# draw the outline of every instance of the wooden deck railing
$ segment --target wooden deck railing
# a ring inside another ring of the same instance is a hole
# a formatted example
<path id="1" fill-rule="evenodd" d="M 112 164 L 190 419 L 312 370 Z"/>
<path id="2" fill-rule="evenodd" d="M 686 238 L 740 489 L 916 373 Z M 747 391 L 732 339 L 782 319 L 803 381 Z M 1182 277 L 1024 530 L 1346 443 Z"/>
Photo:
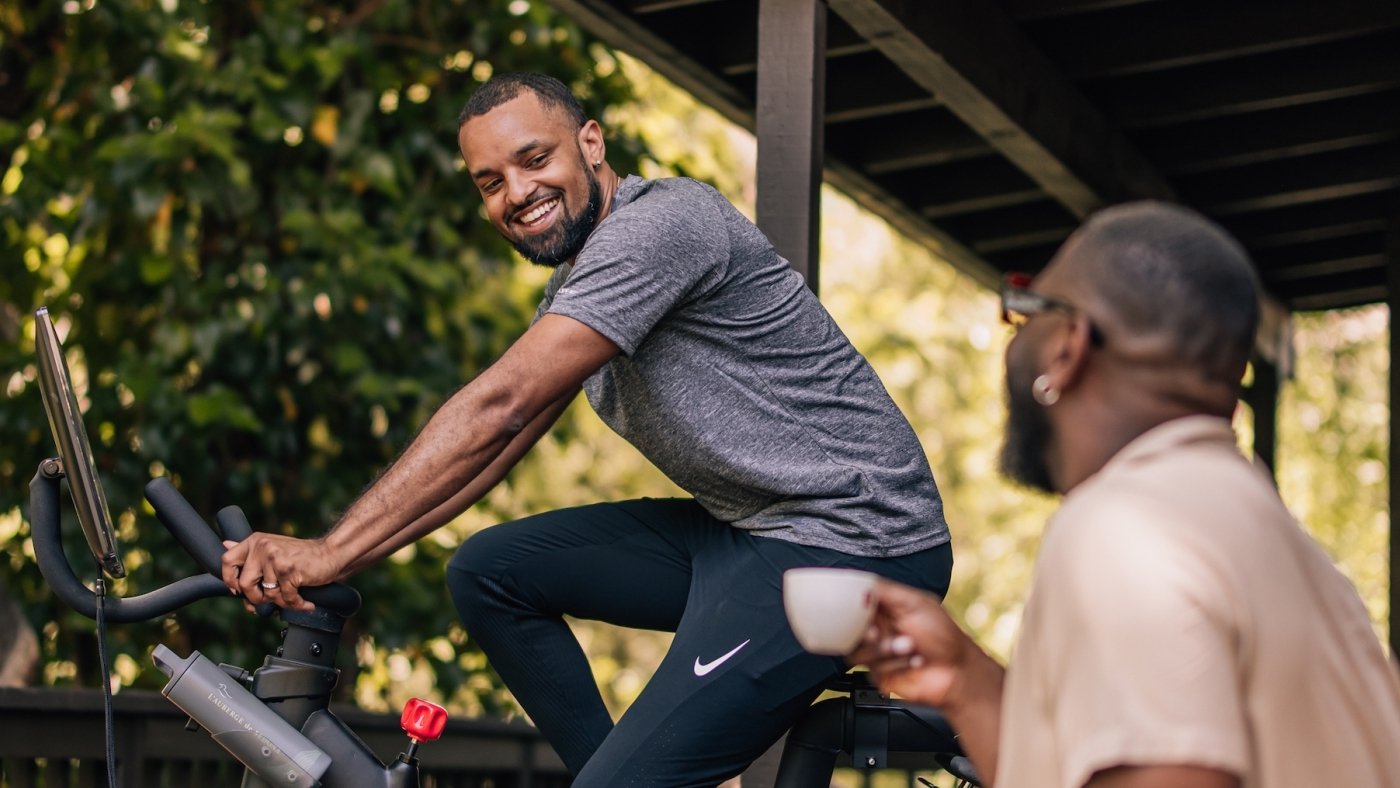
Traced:
<path id="1" fill-rule="evenodd" d="M 101 696 L 99 690 L 0 689 L 0 788 L 99 788 L 107 785 Z M 122 788 L 239 788 L 243 768 L 204 733 L 185 730 L 186 716 L 156 692 L 127 690 L 113 697 L 118 779 Z M 569 783 L 567 772 L 547 742 L 529 724 L 486 719 L 452 719 L 440 740 L 422 746 L 418 752 L 425 788 L 562 788 Z M 333 710 L 386 762 L 404 750 L 408 741 L 399 728 L 398 716 L 337 707 Z"/>

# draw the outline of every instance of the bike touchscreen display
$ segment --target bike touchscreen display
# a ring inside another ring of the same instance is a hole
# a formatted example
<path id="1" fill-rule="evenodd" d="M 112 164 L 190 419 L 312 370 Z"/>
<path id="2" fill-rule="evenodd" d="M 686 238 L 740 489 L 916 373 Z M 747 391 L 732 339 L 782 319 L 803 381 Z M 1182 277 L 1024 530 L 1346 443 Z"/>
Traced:
<path id="1" fill-rule="evenodd" d="M 105 572 L 113 578 L 123 577 L 126 572 L 116 550 L 116 541 L 104 492 L 99 480 L 94 459 L 84 427 L 66 361 L 47 308 L 39 308 L 35 314 L 36 332 L 35 336 L 41 394 L 80 524 L 94 557 Z"/>

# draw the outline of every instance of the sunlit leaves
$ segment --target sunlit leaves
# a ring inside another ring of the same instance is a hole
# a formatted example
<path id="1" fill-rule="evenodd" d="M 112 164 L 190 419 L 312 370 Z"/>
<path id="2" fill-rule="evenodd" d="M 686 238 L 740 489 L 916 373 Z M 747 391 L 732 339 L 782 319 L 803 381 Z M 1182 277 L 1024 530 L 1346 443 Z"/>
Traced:
<path id="1" fill-rule="evenodd" d="M 1305 528 L 1327 549 L 1361 593 L 1380 632 L 1388 616 L 1388 546 L 1389 523 L 1388 455 L 1391 436 L 1387 370 L 1389 333 L 1388 314 L 1382 306 L 1359 309 L 1296 316 L 1296 376 L 1283 384 L 1278 427 L 1277 475 L 1283 497 Z"/>

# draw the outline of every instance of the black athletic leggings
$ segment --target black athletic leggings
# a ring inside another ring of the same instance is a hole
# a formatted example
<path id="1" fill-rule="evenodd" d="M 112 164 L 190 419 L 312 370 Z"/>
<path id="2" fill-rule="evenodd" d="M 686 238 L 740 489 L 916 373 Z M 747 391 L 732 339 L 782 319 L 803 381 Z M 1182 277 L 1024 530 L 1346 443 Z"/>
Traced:
<path id="1" fill-rule="evenodd" d="M 871 559 L 755 535 L 716 520 L 692 500 L 642 500 L 565 509 L 485 529 L 467 540 L 449 563 L 448 584 L 463 623 L 507 686 L 574 774 L 577 788 L 713 786 L 740 772 L 790 727 L 830 678 L 847 670 L 840 658 L 810 655 L 801 649 L 788 628 L 781 601 L 781 573 L 796 566 L 843 566 L 868 570 L 942 595 L 946 592 L 953 559 L 948 544 L 897 558 Z M 567 615 L 630 627 L 676 632 L 671 648 L 645 689 L 615 725 L 607 713 L 584 654 L 562 617 Z"/>

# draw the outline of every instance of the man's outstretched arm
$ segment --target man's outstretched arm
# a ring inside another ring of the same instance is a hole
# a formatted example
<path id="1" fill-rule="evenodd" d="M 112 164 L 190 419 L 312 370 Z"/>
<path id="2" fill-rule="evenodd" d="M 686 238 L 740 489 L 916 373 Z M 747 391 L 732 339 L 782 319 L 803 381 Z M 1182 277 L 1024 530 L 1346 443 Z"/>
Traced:
<path id="1" fill-rule="evenodd" d="M 447 400 L 389 469 L 365 491 L 327 536 L 310 541 L 257 533 L 225 554 L 222 575 L 229 588 L 252 602 L 271 601 L 286 607 L 309 608 L 296 590 L 300 586 L 325 584 L 343 575 L 348 567 L 363 567 L 366 556 L 383 554 L 383 545 L 408 543 L 400 534 L 409 528 L 418 537 L 451 518 L 484 494 L 530 446 L 549 426 L 540 416 L 556 417 L 585 379 L 618 353 L 618 347 L 603 335 L 572 318 L 549 314 L 540 319 L 494 364 Z M 263 589 L 264 583 L 278 583 L 275 589 Z"/>
<path id="2" fill-rule="evenodd" d="M 576 396 L 577 390 L 566 394 L 535 418 L 496 458 L 492 463 L 456 494 L 388 539 L 343 568 L 338 579 L 343 579 L 414 542 L 445 524 L 489 493 L 549 429 Z"/>

